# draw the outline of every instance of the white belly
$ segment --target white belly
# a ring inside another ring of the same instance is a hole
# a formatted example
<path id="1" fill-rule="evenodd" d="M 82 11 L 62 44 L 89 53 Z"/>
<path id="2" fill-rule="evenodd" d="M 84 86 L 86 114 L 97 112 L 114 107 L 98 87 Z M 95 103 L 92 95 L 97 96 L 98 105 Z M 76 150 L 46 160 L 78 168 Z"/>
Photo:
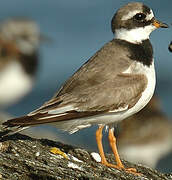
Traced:
<path id="1" fill-rule="evenodd" d="M 0 73 L 0 106 L 4 106 L 9 105 L 16 102 L 18 100 L 31 90 L 33 82 L 32 78 L 27 75 L 22 68 L 22 67 L 18 62 L 14 61 L 13 61 L 5 67 Z"/>

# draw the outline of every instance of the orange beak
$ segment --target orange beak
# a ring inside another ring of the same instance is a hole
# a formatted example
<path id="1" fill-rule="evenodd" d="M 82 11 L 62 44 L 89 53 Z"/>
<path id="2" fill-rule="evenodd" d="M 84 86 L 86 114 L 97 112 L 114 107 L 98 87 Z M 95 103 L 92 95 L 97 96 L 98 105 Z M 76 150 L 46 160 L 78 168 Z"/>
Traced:
<path id="1" fill-rule="evenodd" d="M 155 19 L 154 18 L 153 25 L 157 28 L 167 28 L 170 27 L 166 24 L 159 21 Z"/>

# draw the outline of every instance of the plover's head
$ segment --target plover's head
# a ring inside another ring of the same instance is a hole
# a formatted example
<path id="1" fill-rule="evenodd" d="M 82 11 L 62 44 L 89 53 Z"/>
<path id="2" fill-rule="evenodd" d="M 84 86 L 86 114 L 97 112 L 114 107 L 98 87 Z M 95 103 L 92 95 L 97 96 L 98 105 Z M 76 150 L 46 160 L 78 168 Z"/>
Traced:
<path id="1" fill-rule="evenodd" d="M 146 6 L 142 3 L 136 2 L 132 2 L 120 8 L 116 13 L 112 19 L 111 25 L 112 29 L 112 32 L 116 34 L 116 38 L 125 40 L 134 43 L 139 43 L 143 41 L 144 40 L 149 39 L 149 36 L 152 31 L 158 28 L 166 28 L 169 26 L 155 19 L 153 12 L 150 8 Z"/>
<path id="2" fill-rule="evenodd" d="M 168 47 L 169 51 L 172 52 L 172 41 L 171 41 Z"/>
<path id="3" fill-rule="evenodd" d="M 38 25 L 34 22 L 28 19 L 16 18 L 15 19 L 11 19 L 7 20 L 0 24 L 0 37 L 5 41 L 13 42 L 20 51 L 25 54 L 32 54 L 38 48 L 40 41 L 40 33 Z"/>

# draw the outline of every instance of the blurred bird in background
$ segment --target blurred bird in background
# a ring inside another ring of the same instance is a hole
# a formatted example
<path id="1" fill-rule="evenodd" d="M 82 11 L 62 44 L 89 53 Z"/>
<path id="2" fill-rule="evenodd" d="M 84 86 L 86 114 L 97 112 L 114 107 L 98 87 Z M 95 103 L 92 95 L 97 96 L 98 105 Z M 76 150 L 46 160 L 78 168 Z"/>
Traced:
<path id="1" fill-rule="evenodd" d="M 27 94 L 32 88 L 35 81 L 36 73 L 38 69 L 38 59 L 39 61 L 38 50 L 39 46 L 42 39 L 38 25 L 34 21 L 24 18 L 13 18 L 3 21 L 0 25 L 0 108 L 8 106 L 14 104 Z"/>
<path id="2" fill-rule="evenodd" d="M 119 124 L 119 128 L 120 128 L 117 141 L 118 143 L 119 154 L 125 159 L 132 162 L 136 163 L 140 163 L 148 166 L 154 168 L 156 168 L 158 162 L 162 158 L 168 154 L 172 151 L 172 124 L 166 116 L 162 113 L 160 105 L 159 100 L 154 96 L 147 106 L 142 110 L 138 113 L 127 119 L 123 121 Z"/>
<path id="3" fill-rule="evenodd" d="M 171 41 L 168 47 L 169 51 L 172 52 L 172 41 Z"/>

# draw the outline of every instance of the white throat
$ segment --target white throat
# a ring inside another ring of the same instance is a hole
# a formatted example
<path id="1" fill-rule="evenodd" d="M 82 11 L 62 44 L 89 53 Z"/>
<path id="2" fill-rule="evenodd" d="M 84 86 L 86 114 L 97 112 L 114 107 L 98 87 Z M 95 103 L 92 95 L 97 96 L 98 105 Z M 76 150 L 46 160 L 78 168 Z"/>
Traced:
<path id="1" fill-rule="evenodd" d="M 134 29 L 130 29 L 130 30 L 122 28 L 120 29 L 116 29 L 115 31 L 116 39 L 119 39 L 127 41 L 133 43 L 140 43 L 144 40 L 149 39 L 149 36 L 152 31 L 156 29 L 156 27 L 152 25 L 148 25 L 150 26 L 143 27 L 139 27 Z"/>

